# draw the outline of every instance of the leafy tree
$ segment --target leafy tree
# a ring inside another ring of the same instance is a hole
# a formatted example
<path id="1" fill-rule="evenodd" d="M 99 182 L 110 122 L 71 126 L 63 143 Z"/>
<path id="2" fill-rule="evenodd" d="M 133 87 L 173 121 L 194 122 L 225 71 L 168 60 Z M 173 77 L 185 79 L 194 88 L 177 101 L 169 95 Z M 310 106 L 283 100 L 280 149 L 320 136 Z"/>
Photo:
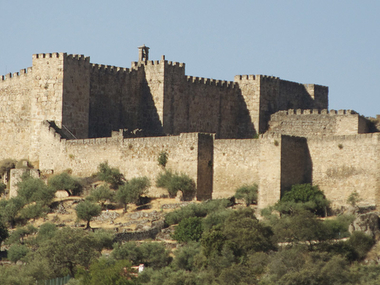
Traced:
<path id="1" fill-rule="evenodd" d="M 271 240 L 273 235 L 272 230 L 258 221 L 254 215 L 252 210 L 248 208 L 245 209 L 236 211 L 229 216 L 223 225 L 215 227 L 207 233 L 205 233 L 202 239 L 202 245 L 206 256 L 210 256 L 213 254 L 220 254 L 225 247 L 231 249 L 234 256 L 238 257 L 247 255 L 250 252 L 265 252 L 276 249 Z"/>
<path id="2" fill-rule="evenodd" d="M 170 170 L 164 170 L 166 171 L 159 174 L 156 180 L 156 186 L 167 189 L 170 197 L 175 197 L 178 191 L 182 191 L 184 199 L 190 199 L 194 196 L 196 189 L 194 180 L 187 175 L 183 173 L 177 174 L 179 173 L 174 173 Z"/>
<path id="3" fill-rule="evenodd" d="M 197 260 L 201 258 L 200 257 L 202 251 L 201 244 L 198 242 L 189 242 L 174 252 L 175 257 L 171 265 L 175 270 L 181 270 L 192 271 L 196 269 Z"/>
<path id="4" fill-rule="evenodd" d="M 20 217 L 27 220 L 32 219 L 34 220 L 41 217 L 45 216 L 49 209 L 47 206 L 43 206 L 43 204 L 39 202 L 38 203 L 30 204 L 21 209 L 20 213 Z"/>
<path id="5" fill-rule="evenodd" d="M 352 246 L 357 254 L 358 260 L 360 260 L 364 259 L 369 250 L 371 249 L 374 244 L 375 243 L 373 238 L 365 234 L 366 233 L 355 231 L 357 232 L 353 232 L 351 236 L 348 241 L 347 240 L 348 245 Z"/>
<path id="6" fill-rule="evenodd" d="M 7 228 L 4 224 L 4 223 L 0 221 L 0 244 L 9 237 L 9 233 Z"/>
<path id="7" fill-rule="evenodd" d="M 311 241 L 316 241 L 325 240 L 329 237 L 328 232 L 323 222 L 317 219 L 316 215 L 306 210 L 301 210 L 288 215 L 284 215 L 272 222 L 272 228 L 274 233 L 274 237 L 276 241 L 283 242 L 292 242 L 296 243 L 299 242 L 308 241 L 310 245 L 312 245 Z"/>
<path id="8" fill-rule="evenodd" d="M 80 195 L 81 192 L 83 187 L 78 179 L 72 176 L 68 173 L 66 172 L 62 172 L 62 173 L 55 175 L 51 176 L 48 180 L 48 185 L 52 187 L 55 191 L 62 190 L 64 190 L 68 192 L 70 196 L 75 196 Z"/>
<path id="9" fill-rule="evenodd" d="M 247 207 L 251 204 L 256 203 L 257 203 L 258 187 L 257 183 L 252 185 L 244 185 L 236 190 L 234 197 L 238 199 L 244 199 Z"/>
<path id="10" fill-rule="evenodd" d="M 137 283 L 133 280 L 137 278 L 132 274 L 135 273 L 131 268 L 131 265 L 129 261 L 125 260 L 116 260 L 109 258 L 100 258 L 90 265 L 89 271 L 83 279 L 85 280 L 85 284 L 92 285 L 96 285 L 100 284 L 105 285 L 132 285 Z"/>
<path id="11" fill-rule="evenodd" d="M 38 233 L 36 239 L 40 242 L 47 240 L 53 237 L 54 237 L 55 234 L 57 230 L 57 228 L 55 224 L 51 223 L 48 222 L 41 225 L 38 231 Z"/>
<path id="12" fill-rule="evenodd" d="M 123 259 L 127 260 L 131 260 L 133 264 L 137 265 L 142 263 L 151 268 L 156 269 L 162 268 L 168 265 L 171 261 L 170 252 L 166 249 L 164 244 L 151 242 L 145 242 L 138 246 L 135 242 L 128 242 L 121 245 L 117 243 L 114 244 L 114 249 L 112 252 L 112 257 L 118 260 L 122 260 Z"/>
<path id="13" fill-rule="evenodd" d="M 202 228 L 202 219 L 197 217 L 190 217 L 182 220 L 176 228 L 173 237 L 176 240 L 180 242 L 199 241 L 202 236 L 203 229 Z"/>
<path id="14" fill-rule="evenodd" d="M 100 180 L 104 181 L 110 184 L 111 189 L 116 189 L 120 186 L 124 184 L 125 180 L 125 179 L 122 173 L 120 173 L 119 169 L 115 168 L 111 168 L 108 164 L 107 160 L 106 162 L 99 164 L 98 168 L 98 172 L 97 174 Z"/>
<path id="15" fill-rule="evenodd" d="M 301 207 L 311 211 L 322 217 L 325 213 L 329 203 L 324 194 L 319 188 L 318 186 L 313 186 L 310 184 L 297 184 L 292 186 L 291 190 L 285 193 L 279 202 L 274 207 L 282 213 L 289 213 L 293 211 L 294 207 L 299 208 Z"/>
<path id="16" fill-rule="evenodd" d="M 0 270 L 1 282 L 2 285 L 14 285 L 18 284 L 27 285 L 32 285 L 36 284 L 36 279 L 32 277 L 23 265 L 17 266 L 19 265 L 13 265 L 11 266 L 0 266 Z"/>
<path id="17" fill-rule="evenodd" d="M 141 195 L 145 194 L 150 185 L 150 180 L 146 177 L 138 177 L 130 180 L 123 185 L 119 187 L 118 191 L 116 192 L 115 199 L 120 203 L 124 205 L 124 211 L 128 210 L 127 209 L 127 204 L 130 203 L 138 204 L 140 200 Z"/>
<path id="18" fill-rule="evenodd" d="M 95 239 L 99 246 L 99 248 L 102 248 L 113 249 L 114 234 L 113 232 L 102 229 L 99 229 L 92 233 L 92 235 Z"/>
<path id="19" fill-rule="evenodd" d="M 29 225 L 25 227 L 19 227 L 11 233 L 9 237 L 6 241 L 7 244 L 12 244 L 19 243 L 23 244 L 25 240 L 24 240 L 26 237 L 35 233 L 39 230 L 32 225 Z"/>
<path id="20" fill-rule="evenodd" d="M 38 178 L 34 178 L 28 175 L 22 175 L 22 181 L 17 184 L 18 188 L 18 196 L 23 197 L 26 203 L 37 202 L 41 202 L 42 205 L 48 205 L 55 196 L 55 190 L 45 184 L 42 180 Z"/>
<path id="21" fill-rule="evenodd" d="M 50 276 L 44 276 L 45 279 L 53 278 L 70 274 L 73 278 L 79 266 L 86 268 L 88 268 L 91 262 L 95 260 L 100 254 L 100 248 L 94 237 L 87 231 L 65 227 L 60 230 L 57 230 L 55 234 L 52 238 L 46 240 L 39 244 L 39 248 L 35 251 L 27 255 L 27 263 L 31 265 L 35 264 L 42 266 L 34 267 L 30 274 L 35 277 L 41 274 L 41 267 L 50 273 Z"/>
<path id="22" fill-rule="evenodd" d="M 12 229 L 16 224 L 17 219 L 20 211 L 23 207 L 25 205 L 25 201 L 23 197 L 18 196 L 12 198 L 8 200 L 0 200 L 0 215 L 4 222 L 9 224 L 9 225 Z"/>
<path id="23" fill-rule="evenodd" d="M 86 229 L 90 228 L 90 222 L 92 218 L 97 216 L 100 215 L 102 210 L 100 206 L 91 202 L 86 200 L 81 202 L 76 206 L 75 210 L 78 218 L 87 222 Z"/>
<path id="24" fill-rule="evenodd" d="M 15 263 L 25 257 L 29 251 L 29 249 L 27 246 L 19 244 L 12 244 L 8 250 L 7 256 L 9 260 Z"/>
<path id="25" fill-rule="evenodd" d="M 96 202 L 100 202 L 102 207 L 103 209 L 104 207 L 104 205 L 107 200 L 111 200 L 113 196 L 113 194 L 108 186 L 109 185 L 102 185 L 92 190 L 90 195 L 89 197 Z"/>

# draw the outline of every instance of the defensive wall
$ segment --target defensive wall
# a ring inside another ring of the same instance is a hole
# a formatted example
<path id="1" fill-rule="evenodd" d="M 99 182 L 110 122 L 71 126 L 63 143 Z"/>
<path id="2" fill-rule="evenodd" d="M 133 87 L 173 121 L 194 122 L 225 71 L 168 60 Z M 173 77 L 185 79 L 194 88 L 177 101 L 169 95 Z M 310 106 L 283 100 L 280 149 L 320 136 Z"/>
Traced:
<path id="1" fill-rule="evenodd" d="M 70 168 L 77 175 L 83 177 L 90 176 L 98 171 L 97 167 L 100 163 L 108 161 L 110 166 L 118 168 L 124 174 L 126 179 L 142 176 L 150 178 L 152 184 L 150 194 L 157 197 L 167 192 L 155 187 L 155 180 L 158 174 L 164 170 L 158 163 L 157 159 L 161 152 L 167 152 L 169 160 L 165 168 L 185 173 L 195 180 L 197 188 L 197 199 L 210 199 L 212 194 L 213 136 L 208 134 L 196 133 L 188 133 L 177 136 L 170 136 L 143 138 L 123 138 L 123 131 L 115 132 L 112 137 L 102 138 L 67 140 L 62 138 L 48 122 L 44 122 L 41 135 L 42 146 L 40 156 L 39 166 L 42 171 L 53 170 L 56 174 Z"/>
<path id="2" fill-rule="evenodd" d="M 291 109 L 284 111 L 280 111 L 272 115 L 269 124 L 268 132 L 305 137 L 315 136 L 338 135 L 346 135 L 364 133 L 369 132 L 368 120 L 351 110 L 331 110 L 329 111 L 325 109 L 321 110 L 315 109 L 313 110 Z"/>
<path id="3" fill-rule="evenodd" d="M 379 178 L 379 139 L 380 133 L 375 133 L 371 134 L 364 134 L 318 137 L 308 137 L 307 143 L 312 163 L 312 183 L 319 186 L 325 193 L 327 197 L 336 205 L 344 205 L 352 192 L 356 191 L 362 200 L 360 203 L 364 205 L 379 205 L 380 201 L 379 197 L 380 191 Z"/>
<path id="4" fill-rule="evenodd" d="M 107 160 L 112 167 L 118 167 L 125 175 L 127 179 L 138 176 L 148 176 L 152 182 L 162 169 L 157 162 L 158 153 L 165 151 L 169 154 L 168 168 L 186 173 L 196 181 L 198 188 L 197 199 L 218 198 L 232 196 L 237 188 L 245 184 L 257 183 L 259 187 L 259 208 L 275 203 L 292 184 L 309 182 L 320 185 L 328 197 L 338 205 L 343 204 L 352 191 L 357 190 L 363 199 L 362 204 L 379 204 L 378 165 L 378 134 L 363 134 L 371 131 L 366 119 L 352 111 L 328 111 L 328 87 L 312 84 L 301 84 L 263 75 L 236 75 L 233 81 L 222 81 L 185 75 L 185 64 L 165 60 L 164 56 L 158 61 L 133 61 L 131 69 L 90 63 L 89 57 L 60 53 L 34 54 L 32 67 L 1 77 L 0 84 L 0 150 L 0 159 L 11 158 L 17 159 L 28 158 L 35 167 L 57 173 L 69 168 L 78 176 L 87 176 L 97 171 L 98 164 Z M 152 188 L 151 194 L 157 196 L 163 194 L 162 189 Z M 266 132 L 269 126 L 269 131 L 257 139 L 251 139 L 255 135 Z"/>

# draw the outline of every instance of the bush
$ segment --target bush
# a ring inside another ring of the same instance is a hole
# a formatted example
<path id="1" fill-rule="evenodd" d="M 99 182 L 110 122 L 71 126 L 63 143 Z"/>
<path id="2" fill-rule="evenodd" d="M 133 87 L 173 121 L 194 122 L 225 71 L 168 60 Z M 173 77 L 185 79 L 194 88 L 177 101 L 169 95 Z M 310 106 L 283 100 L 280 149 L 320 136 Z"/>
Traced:
<path id="1" fill-rule="evenodd" d="M 25 257 L 29 251 L 28 247 L 24 246 L 26 245 L 16 244 L 12 244 L 8 250 L 8 254 L 7 255 L 9 260 L 15 263 Z"/>
<path id="2" fill-rule="evenodd" d="M 234 197 L 238 199 L 244 199 L 247 207 L 251 204 L 256 204 L 257 202 L 258 189 L 258 185 L 256 184 L 252 184 L 254 185 L 244 185 L 236 190 Z"/>
<path id="3" fill-rule="evenodd" d="M 80 195 L 80 194 L 82 190 L 82 186 L 78 179 L 72 176 L 66 172 L 64 172 L 53 176 L 49 178 L 48 183 L 48 185 L 52 187 L 55 191 L 60 190 L 64 190 L 68 192 L 70 196 L 75 196 Z"/>
<path id="4" fill-rule="evenodd" d="M 115 243 L 114 245 L 114 249 L 111 256 L 118 260 L 124 259 L 132 261 L 132 264 L 144 264 L 149 267 L 156 269 L 162 268 L 166 266 L 171 262 L 170 251 L 166 250 L 164 243 L 146 242 L 138 246 L 135 242 L 128 242 L 123 244 Z"/>
<path id="5" fill-rule="evenodd" d="M 160 153 L 158 157 L 158 164 L 164 167 L 165 168 L 168 161 L 168 153 L 164 151 Z"/>
<path id="6" fill-rule="evenodd" d="M 130 203 L 139 204 L 141 195 L 145 194 L 150 185 L 150 180 L 146 177 L 138 177 L 132 179 L 123 185 L 119 187 L 118 191 L 116 192 L 115 199 L 120 203 L 124 205 L 124 209 L 126 212 L 127 208 L 127 204 Z"/>
<path id="7" fill-rule="evenodd" d="M 75 210 L 78 218 L 87 222 L 86 229 L 90 228 L 90 222 L 93 217 L 100 215 L 101 211 L 102 211 L 100 206 L 90 202 L 91 201 L 82 201 L 76 206 Z"/>
<path id="8" fill-rule="evenodd" d="M 362 232 L 353 232 L 353 233 L 347 242 L 349 245 L 353 247 L 358 256 L 358 260 L 360 260 L 364 259 L 369 250 L 371 249 L 375 242 L 373 238 L 369 236 Z"/>
<path id="9" fill-rule="evenodd" d="M 204 217 L 208 214 L 214 212 L 224 209 L 232 205 L 230 200 L 226 199 L 216 199 L 214 200 L 206 201 L 199 204 L 191 204 L 169 213 L 165 217 L 165 222 L 167 225 L 178 224 L 182 219 L 192 217 Z"/>
<path id="10" fill-rule="evenodd" d="M 99 179 L 106 182 L 110 184 L 111 189 L 116 189 L 120 186 L 124 184 L 125 180 L 124 176 L 120 173 L 119 169 L 115 168 L 111 168 L 108 164 L 107 160 L 106 162 L 99 164 L 98 168 L 98 172 L 97 174 Z"/>
<path id="11" fill-rule="evenodd" d="M 167 170 L 164 172 L 159 174 L 156 180 L 156 186 L 159 187 L 166 188 L 168 191 L 170 197 L 172 198 L 176 196 L 178 191 L 181 191 L 185 200 L 191 199 L 194 197 L 196 189 L 194 180 L 187 175 L 183 173 L 179 174 L 174 172 L 173 174 L 171 170 Z"/>
<path id="12" fill-rule="evenodd" d="M 302 208 L 309 210 L 315 213 L 320 216 L 324 215 L 329 204 L 329 202 L 326 198 L 323 192 L 319 188 L 318 186 L 313 186 L 310 184 L 297 184 L 292 186 L 291 190 L 285 193 L 279 202 L 275 206 L 276 209 L 283 213 L 292 212 L 292 207 L 296 204 Z M 286 207 L 288 203 L 290 207 Z"/>
<path id="13" fill-rule="evenodd" d="M 202 227 L 202 219 L 198 217 L 188 217 L 190 218 L 183 219 L 178 225 L 175 229 L 175 232 L 173 236 L 174 239 L 180 242 L 199 241 L 202 235 L 203 230 Z"/>
<path id="14" fill-rule="evenodd" d="M 48 211 L 49 211 L 49 207 L 45 206 L 40 203 L 34 203 L 36 204 L 32 204 L 28 205 L 22 209 L 21 209 L 20 213 L 20 217 L 27 220 L 32 219 L 34 220 L 41 217 L 45 216 Z"/>

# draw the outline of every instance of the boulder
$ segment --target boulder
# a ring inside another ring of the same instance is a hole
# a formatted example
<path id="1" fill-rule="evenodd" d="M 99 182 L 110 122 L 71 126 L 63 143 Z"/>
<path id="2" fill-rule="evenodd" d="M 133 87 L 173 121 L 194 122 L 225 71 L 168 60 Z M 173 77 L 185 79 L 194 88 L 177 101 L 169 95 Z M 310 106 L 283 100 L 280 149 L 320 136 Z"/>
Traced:
<path id="1" fill-rule="evenodd" d="M 380 223 L 379 214 L 377 213 L 371 212 L 373 213 L 368 213 L 359 215 L 350 225 L 349 227 L 349 231 L 351 234 L 355 231 L 360 231 L 374 238 L 380 234 Z"/>

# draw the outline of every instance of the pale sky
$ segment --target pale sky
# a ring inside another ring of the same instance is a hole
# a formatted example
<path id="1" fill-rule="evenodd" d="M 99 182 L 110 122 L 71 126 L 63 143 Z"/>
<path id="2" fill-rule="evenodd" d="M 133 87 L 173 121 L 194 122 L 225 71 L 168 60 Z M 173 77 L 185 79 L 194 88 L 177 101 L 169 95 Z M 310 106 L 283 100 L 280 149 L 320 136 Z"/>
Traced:
<path id="1" fill-rule="evenodd" d="M 132 61 L 136 61 L 138 53 L 137 47 L 144 44 L 150 47 L 150 60 L 159 60 L 162 54 L 168 60 L 186 63 L 186 75 L 233 81 L 234 75 L 247 74 L 260 74 L 276 76 L 282 79 L 303 83 L 313 83 L 329 86 L 329 109 L 352 109 L 366 116 L 380 115 L 380 91 L 377 87 L 380 77 L 380 0 L 362 1 L 340 0 L 260 0 L 209 1 L 155 0 L 135 1 L 59 0 L 0 0 L 0 75 L 16 72 L 32 65 L 32 54 L 39 53 L 64 52 L 90 56 L 90 62 L 129 68 Z"/>

